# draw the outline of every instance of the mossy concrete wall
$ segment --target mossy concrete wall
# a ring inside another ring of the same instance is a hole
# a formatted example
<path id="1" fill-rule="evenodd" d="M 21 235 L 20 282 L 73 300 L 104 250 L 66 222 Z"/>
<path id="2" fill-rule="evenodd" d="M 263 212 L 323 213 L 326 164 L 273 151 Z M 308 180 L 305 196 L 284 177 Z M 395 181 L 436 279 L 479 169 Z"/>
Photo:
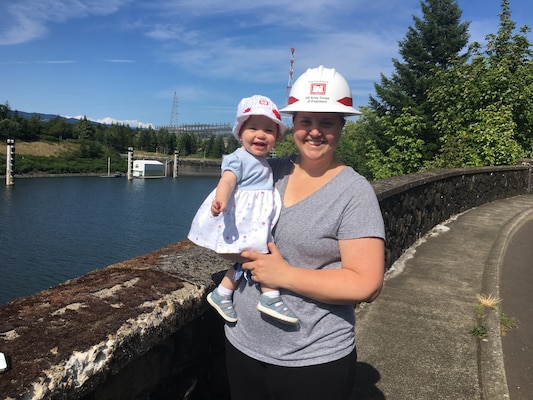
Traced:
<path id="1" fill-rule="evenodd" d="M 221 172 L 221 161 L 209 160 L 183 159 L 180 159 L 178 166 L 178 176 L 220 176 Z"/>
<path id="2" fill-rule="evenodd" d="M 0 399 L 85 399 L 90 400 L 119 399 L 229 399 L 225 376 L 222 320 L 206 305 L 205 297 L 214 287 L 230 264 L 211 252 L 195 246 L 186 239 L 152 253 L 100 269 L 29 297 L 19 299 L 0 307 L 0 350 L 8 357 L 9 369 L 0 375 Z M 463 211 L 493 201 L 530 192 L 530 171 L 527 166 L 432 171 L 373 182 L 382 209 L 387 233 L 386 258 L 387 269 L 407 249 L 434 226 Z"/>

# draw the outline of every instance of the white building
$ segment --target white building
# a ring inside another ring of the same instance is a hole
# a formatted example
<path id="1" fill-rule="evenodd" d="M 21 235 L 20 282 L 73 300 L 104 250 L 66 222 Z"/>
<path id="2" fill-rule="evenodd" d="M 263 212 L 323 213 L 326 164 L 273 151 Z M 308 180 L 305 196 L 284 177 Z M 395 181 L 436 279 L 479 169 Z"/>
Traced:
<path id="1" fill-rule="evenodd" d="M 152 160 L 134 160 L 133 163 L 132 176 L 136 178 L 160 178 L 165 177 L 165 168 L 164 164 L 158 161 Z"/>

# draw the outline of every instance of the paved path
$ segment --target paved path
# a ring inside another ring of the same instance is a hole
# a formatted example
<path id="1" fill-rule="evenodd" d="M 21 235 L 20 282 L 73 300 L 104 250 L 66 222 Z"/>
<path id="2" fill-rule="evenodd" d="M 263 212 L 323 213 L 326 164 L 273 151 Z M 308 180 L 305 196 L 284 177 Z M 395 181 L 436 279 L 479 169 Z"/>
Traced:
<path id="1" fill-rule="evenodd" d="M 358 381 L 356 399 L 419 400 L 423 399 L 440 400 L 509 399 L 499 325 L 499 311 L 487 312 L 485 317 L 489 335 L 481 342 L 471 332 L 478 323 L 476 315 L 477 295 L 482 294 L 503 297 L 504 310 L 521 321 L 517 332 L 528 329 L 526 320 L 518 311 L 523 302 L 514 309 L 508 294 L 500 293 L 500 272 L 506 250 L 515 232 L 533 218 L 533 195 L 525 195 L 491 203 L 468 211 L 439 226 L 410 250 L 393 266 L 393 270 L 387 277 L 382 294 L 374 303 L 364 306 L 357 311 Z M 530 276 L 519 271 L 519 280 Z M 511 331 L 506 338 L 513 340 L 515 332 Z"/>

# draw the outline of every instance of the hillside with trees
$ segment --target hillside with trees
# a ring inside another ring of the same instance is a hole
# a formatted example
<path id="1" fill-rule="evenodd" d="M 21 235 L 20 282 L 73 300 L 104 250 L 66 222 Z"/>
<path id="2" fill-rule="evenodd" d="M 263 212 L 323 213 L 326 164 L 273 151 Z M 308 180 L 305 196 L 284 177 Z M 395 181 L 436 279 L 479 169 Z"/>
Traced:
<path id="1" fill-rule="evenodd" d="M 375 83 L 375 96 L 370 96 L 368 105 L 361 107 L 362 114 L 357 121 L 347 121 L 338 149 L 339 157 L 369 179 L 374 180 L 432 169 L 516 164 L 519 158 L 533 158 L 533 68 L 531 44 L 526 35 L 532 30 L 527 26 L 517 28 L 511 17 L 510 0 L 501 0 L 500 24 L 496 33 L 487 36 L 485 45 L 473 42 L 469 47 L 469 22 L 461 21 L 462 13 L 456 0 L 423 0 L 421 4 L 422 17 L 413 16 L 413 24 L 399 43 L 399 59 L 393 59 L 394 73 L 388 77 L 382 74 L 379 83 Z M 48 157 L 32 155 L 24 156 L 17 155 L 15 173 L 20 174 L 39 171 L 55 173 L 76 172 L 103 172 L 107 167 L 107 158 L 112 158 L 112 170 L 125 171 L 126 165 L 121 156 L 131 146 L 137 151 L 171 155 L 177 150 L 181 157 L 193 156 L 217 159 L 233 151 L 239 144 L 232 135 L 200 137 L 192 133 L 176 135 L 166 129 L 133 129 L 125 125 L 101 125 L 92 123 L 85 118 L 72 124 L 58 116 L 48 121 L 42 121 L 37 114 L 25 119 L 6 105 L 0 105 L 0 140 L 13 139 L 26 142 L 45 141 L 52 143 L 70 143 L 76 146 L 61 154 Z M 284 139 L 276 145 L 276 157 L 283 157 L 295 152 L 290 129 Z M 0 152 L 0 174 L 5 170 L 5 155 Z"/>
<path id="2" fill-rule="evenodd" d="M 239 144 L 233 136 L 212 136 L 204 139 L 192 133 L 185 133 L 178 136 L 165 129 L 155 130 L 151 128 L 143 129 L 120 124 L 105 125 L 92 123 L 86 117 L 72 124 L 59 115 L 45 122 L 37 113 L 28 118 L 21 116 L 6 104 L 0 106 L 0 139 L 5 143 L 8 138 L 15 139 L 16 143 L 32 143 L 41 142 L 57 145 L 46 148 L 62 149 L 45 155 L 31 150 L 39 147 L 26 145 L 22 152 L 18 150 L 20 146 L 16 144 L 15 174 L 44 173 L 58 174 L 73 173 L 98 173 L 107 171 L 107 159 L 111 158 L 111 170 L 125 172 L 127 166 L 123 156 L 131 146 L 135 149 L 136 154 L 147 154 L 172 157 L 175 151 L 179 151 L 181 157 L 198 156 L 205 158 L 218 159 L 237 148 Z M 5 147 L 0 152 L 0 175 L 5 171 Z"/>

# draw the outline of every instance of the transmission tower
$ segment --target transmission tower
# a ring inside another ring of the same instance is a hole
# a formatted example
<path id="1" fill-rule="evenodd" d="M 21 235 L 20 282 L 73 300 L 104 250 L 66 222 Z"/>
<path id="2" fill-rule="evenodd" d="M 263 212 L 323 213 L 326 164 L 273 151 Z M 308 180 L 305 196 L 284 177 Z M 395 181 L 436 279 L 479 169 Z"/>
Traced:
<path id="1" fill-rule="evenodd" d="M 177 99 L 176 92 L 174 92 L 174 96 L 172 109 L 170 121 L 169 131 L 176 133 L 177 133 L 178 127 L 178 101 Z"/>
<path id="2" fill-rule="evenodd" d="M 290 50 L 291 54 L 290 61 L 289 75 L 288 80 L 286 91 L 287 105 L 289 101 L 290 92 L 292 88 L 293 74 L 294 60 L 294 56 L 295 48 L 291 48 Z"/>

